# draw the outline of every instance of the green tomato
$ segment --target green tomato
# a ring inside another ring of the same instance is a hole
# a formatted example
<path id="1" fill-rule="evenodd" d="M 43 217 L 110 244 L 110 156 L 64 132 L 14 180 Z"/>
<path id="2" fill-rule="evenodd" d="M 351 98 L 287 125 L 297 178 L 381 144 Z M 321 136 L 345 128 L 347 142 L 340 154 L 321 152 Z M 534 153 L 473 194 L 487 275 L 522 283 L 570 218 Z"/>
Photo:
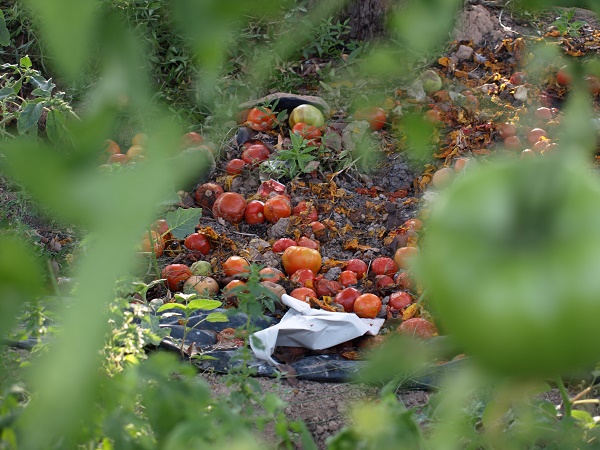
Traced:
<path id="1" fill-rule="evenodd" d="M 289 119 L 289 124 L 291 129 L 298 123 L 305 123 L 309 125 L 317 127 L 321 127 L 324 123 L 324 119 L 323 115 L 319 109 L 314 106 L 308 104 L 304 104 L 298 106 L 292 110 Z"/>
<path id="2" fill-rule="evenodd" d="M 600 357 L 600 182 L 584 164 L 546 156 L 525 160 L 504 161 L 468 171 L 443 193 L 432 207 L 424 233 L 416 268 L 431 296 L 434 308 L 446 332 L 454 336 L 464 349 L 485 367 L 499 373 L 525 377 L 550 377 L 593 367 Z"/>

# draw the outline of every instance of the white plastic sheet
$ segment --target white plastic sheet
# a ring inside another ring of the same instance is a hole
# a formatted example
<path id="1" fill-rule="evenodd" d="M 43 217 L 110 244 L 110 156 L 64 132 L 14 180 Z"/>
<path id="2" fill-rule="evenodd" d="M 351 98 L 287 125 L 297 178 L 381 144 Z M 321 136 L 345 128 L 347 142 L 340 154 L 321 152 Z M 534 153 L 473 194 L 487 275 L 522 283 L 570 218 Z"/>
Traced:
<path id="1" fill-rule="evenodd" d="M 331 312 L 312 308 L 306 303 L 284 294 L 281 301 L 290 308 L 278 324 L 253 334 L 250 340 L 251 347 L 256 357 L 265 360 L 275 367 L 278 363 L 271 357 L 276 346 L 285 346 L 302 347 L 314 350 L 326 349 L 366 334 L 377 335 L 384 323 L 384 319 L 361 319 L 355 314 L 351 313 Z"/>

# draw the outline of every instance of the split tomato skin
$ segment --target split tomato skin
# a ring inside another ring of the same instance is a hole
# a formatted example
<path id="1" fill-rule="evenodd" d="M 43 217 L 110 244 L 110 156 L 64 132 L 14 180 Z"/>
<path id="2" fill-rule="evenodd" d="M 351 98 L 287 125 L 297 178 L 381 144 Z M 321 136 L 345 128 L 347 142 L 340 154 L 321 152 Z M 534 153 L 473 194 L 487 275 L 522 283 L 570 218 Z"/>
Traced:
<path id="1" fill-rule="evenodd" d="M 392 258 L 386 257 L 378 257 L 373 260 L 371 264 L 371 270 L 377 275 L 389 275 L 387 276 L 394 275 L 398 271 L 398 267 L 396 263 Z"/>
<path id="2" fill-rule="evenodd" d="M 292 129 L 292 133 L 299 135 L 307 140 L 316 142 L 320 138 L 322 134 L 320 129 L 312 125 L 309 125 L 303 122 L 299 122 L 294 125 Z"/>
<path id="3" fill-rule="evenodd" d="M 270 130 L 274 127 L 276 122 L 276 118 L 269 108 L 258 108 L 256 107 L 251 109 L 248 113 L 246 120 L 249 127 L 257 131 L 266 131 Z"/>
<path id="4" fill-rule="evenodd" d="M 282 256 L 282 264 L 287 275 L 291 275 L 299 269 L 304 269 L 302 268 L 310 269 L 315 275 L 320 271 L 322 262 L 321 256 L 319 252 L 313 249 L 307 247 L 291 246 L 286 248 Z"/>

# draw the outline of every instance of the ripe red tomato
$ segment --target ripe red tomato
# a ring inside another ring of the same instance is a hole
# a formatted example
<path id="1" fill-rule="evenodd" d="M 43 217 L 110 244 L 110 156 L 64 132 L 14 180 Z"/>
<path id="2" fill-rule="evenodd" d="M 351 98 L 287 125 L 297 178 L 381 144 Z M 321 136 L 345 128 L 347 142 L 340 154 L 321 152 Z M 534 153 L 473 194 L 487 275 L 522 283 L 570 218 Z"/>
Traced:
<path id="1" fill-rule="evenodd" d="M 354 313 L 358 316 L 362 318 L 376 318 L 381 308 L 382 303 L 379 297 L 373 294 L 369 293 L 365 293 L 356 298 L 354 305 Z"/>
<path id="2" fill-rule="evenodd" d="M 319 242 L 309 238 L 305 236 L 301 236 L 297 241 L 297 245 L 303 247 L 307 247 L 316 250 L 320 250 L 320 244 Z"/>
<path id="3" fill-rule="evenodd" d="M 263 144 L 257 144 L 247 147 L 242 153 L 242 160 L 248 164 L 255 165 L 259 163 L 268 159 L 270 155 L 268 148 Z"/>
<path id="4" fill-rule="evenodd" d="M 313 271 L 313 273 L 317 274 L 321 267 L 321 256 L 318 251 L 305 247 L 295 246 L 291 246 L 286 248 L 282 256 L 282 262 L 285 272 L 289 275 L 293 274 L 296 270 L 303 268 L 307 268 Z"/>
<path id="5" fill-rule="evenodd" d="M 312 289 L 305 287 L 301 287 L 295 289 L 290 292 L 290 296 L 297 299 L 305 302 L 308 303 L 308 297 L 317 298 L 317 297 L 316 293 Z"/>
<path id="6" fill-rule="evenodd" d="M 548 136 L 547 135 L 546 131 L 540 128 L 534 128 L 528 132 L 527 135 L 527 140 L 531 146 L 532 145 L 535 144 L 540 138 L 544 137 Z"/>
<path id="7" fill-rule="evenodd" d="M 509 150 L 521 150 L 523 146 L 518 136 L 508 136 L 508 137 L 504 139 L 503 143 L 505 148 Z"/>
<path id="8" fill-rule="evenodd" d="M 187 266 L 183 264 L 170 264 L 163 269 L 161 273 L 161 278 L 167 279 L 167 285 L 170 290 L 174 291 L 178 291 L 182 289 L 183 285 L 188 278 L 192 275 L 191 269 Z"/>
<path id="9" fill-rule="evenodd" d="M 280 270 L 270 267 L 265 267 L 259 271 L 260 276 L 262 281 L 269 281 L 275 283 L 285 278 L 285 275 Z"/>
<path id="10" fill-rule="evenodd" d="M 184 246 L 191 250 L 197 251 L 205 255 L 209 253 L 211 248 L 210 243 L 206 236 L 202 234 L 198 233 L 194 233 L 187 236 L 184 241 Z"/>
<path id="11" fill-rule="evenodd" d="M 414 218 L 410 219 L 409 219 L 404 222 L 403 227 L 407 229 L 407 230 L 411 230 L 417 232 L 421 230 L 423 226 L 423 224 L 421 220 Z"/>
<path id="12" fill-rule="evenodd" d="M 239 275 L 247 274 L 250 270 L 250 265 L 246 259 L 239 256 L 230 256 L 226 261 L 222 263 L 222 267 L 224 274 L 228 277 Z"/>
<path id="13" fill-rule="evenodd" d="M 347 263 L 345 269 L 349 271 L 352 271 L 356 273 L 358 278 L 362 278 L 367 272 L 368 268 L 367 264 L 363 261 L 359 259 L 350 259 Z"/>
<path id="14" fill-rule="evenodd" d="M 335 301 L 343 307 L 346 312 L 354 312 L 354 303 L 357 298 L 361 295 L 359 291 L 352 287 L 347 287 L 338 293 L 335 298 Z"/>
<path id="15" fill-rule="evenodd" d="M 382 129 L 385 125 L 387 120 L 387 116 L 386 111 L 379 107 L 367 107 L 356 111 L 354 116 L 356 120 L 364 120 L 368 122 L 372 130 L 375 131 Z"/>
<path id="16" fill-rule="evenodd" d="M 298 123 L 304 123 L 311 126 L 317 127 L 321 127 L 324 123 L 324 119 L 323 115 L 319 109 L 314 106 L 307 104 L 303 104 L 293 109 L 290 115 L 289 120 L 289 125 L 291 129 Z"/>
<path id="17" fill-rule="evenodd" d="M 501 123 L 496 125 L 496 129 L 500 138 L 502 139 L 506 139 L 508 137 L 512 136 L 516 136 L 517 132 L 517 128 L 514 124 L 510 123 Z"/>
<path id="18" fill-rule="evenodd" d="M 293 209 L 293 215 L 299 216 L 306 222 L 312 222 L 317 221 L 318 217 L 318 213 L 315 207 L 311 202 L 307 202 L 302 199 Z"/>
<path id="19" fill-rule="evenodd" d="M 247 223 L 251 225 L 265 223 L 264 208 L 264 203 L 258 200 L 253 200 L 248 202 L 246 208 L 244 212 L 244 219 Z"/>
<path id="20" fill-rule="evenodd" d="M 526 77 L 525 73 L 521 72 L 516 72 L 510 77 L 509 82 L 514 85 L 521 85 L 525 83 L 526 81 Z"/>
<path id="21" fill-rule="evenodd" d="M 411 304 L 413 300 L 410 294 L 406 292 L 402 291 L 398 291 L 390 294 L 389 298 L 388 305 L 393 308 L 399 310 L 404 308 Z"/>
<path id="22" fill-rule="evenodd" d="M 306 287 L 311 287 L 316 276 L 310 269 L 299 269 L 290 276 L 290 280 L 294 282 L 298 283 Z"/>
<path id="23" fill-rule="evenodd" d="M 386 257 L 378 257 L 373 260 L 371 264 L 371 269 L 375 274 L 380 275 L 393 275 L 398 271 L 398 267 L 396 263 L 392 258 Z"/>
<path id="24" fill-rule="evenodd" d="M 228 162 L 225 169 L 227 174 L 234 175 L 236 175 L 241 174 L 246 166 L 246 162 L 242 159 L 234 158 Z"/>
<path id="25" fill-rule="evenodd" d="M 412 318 L 403 322 L 398 326 L 397 331 L 402 334 L 424 339 L 430 338 L 438 335 L 438 331 L 435 325 L 429 321 L 425 319 L 421 318 Z"/>
<path id="26" fill-rule="evenodd" d="M 248 113 L 247 120 L 246 124 L 251 128 L 257 131 L 266 131 L 271 130 L 275 126 L 276 120 L 276 116 L 272 113 L 270 109 L 262 107 L 260 108 L 256 107 L 251 109 Z"/>
<path id="27" fill-rule="evenodd" d="M 224 193 L 223 189 L 219 184 L 213 183 L 205 183 L 198 187 L 194 194 L 195 199 L 197 204 L 203 207 L 203 208 L 212 209 L 214 203 L 219 196 Z"/>
<path id="28" fill-rule="evenodd" d="M 572 77 L 568 68 L 568 66 L 563 66 L 557 71 L 556 76 L 556 80 L 558 84 L 562 86 L 566 86 L 570 85 L 572 81 Z"/>
<path id="29" fill-rule="evenodd" d="M 273 243 L 272 247 L 272 251 L 276 253 L 280 253 L 283 252 L 289 247 L 298 245 L 296 241 L 290 238 L 281 238 L 279 239 Z"/>
<path id="30" fill-rule="evenodd" d="M 291 202 L 290 202 L 289 198 L 283 195 L 276 195 L 266 200 L 264 207 L 264 213 L 265 217 L 269 222 L 274 223 L 278 222 L 282 218 L 290 217 L 292 212 Z"/>
<path id="31" fill-rule="evenodd" d="M 320 138 L 322 134 L 320 129 L 314 126 L 307 124 L 303 122 L 299 122 L 294 125 L 292 129 L 292 133 L 299 135 L 307 140 L 315 140 Z"/>
<path id="32" fill-rule="evenodd" d="M 221 293 L 225 299 L 229 302 L 236 300 L 236 296 L 241 293 L 248 291 L 243 288 L 247 285 L 244 281 L 237 279 L 231 281 L 226 285 L 225 285 L 221 291 Z"/>
<path id="33" fill-rule="evenodd" d="M 203 143 L 204 141 L 203 137 L 198 133 L 193 131 L 185 134 L 181 137 L 182 146 L 186 148 L 198 145 Z"/>
<path id="34" fill-rule="evenodd" d="M 354 285 L 358 283 L 357 275 L 355 272 L 348 270 L 341 272 L 338 278 L 338 281 L 345 287 L 352 285 Z"/>
<path id="35" fill-rule="evenodd" d="M 394 260 L 396 264 L 399 269 L 403 269 L 405 270 L 409 268 L 410 264 L 410 260 L 418 253 L 418 249 L 415 247 L 402 247 L 397 249 L 394 256 Z"/>
<path id="36" fill-rule="evenodd" d="M 121 153 L 121 151 L 120 147 L 114 140 L 108 139 L 106 141 L 105 139 L 104 152 L 108 155 L 116 154 Z"/>
<path id="37" fill-rule="evenodd" d="M 216 218 L 222 218 L 231 223 L 239 223 L 243 218 L 247 203 L 245 199 L 241 194 L 232 192 L 226 192 L 219 196 L 214 203 L 212 210 L 213 216 Z"/>
<path id="38" fill-rule="evenodd" d="M 375 278 L 375 283 L 376 287 L 380 289 L 394 284 L 394 281 L 390 276 L 386 275 L 377 275 Z"/>
<path id="39" fill-rule="evenodd" d="M 334 296 L 343 289 L 342 285 L 338 282 L 334 280 L 329 280 L 320 276 L 314 280 L 313 285 L 315 291 L 318 297 L 329 296 Z"/>

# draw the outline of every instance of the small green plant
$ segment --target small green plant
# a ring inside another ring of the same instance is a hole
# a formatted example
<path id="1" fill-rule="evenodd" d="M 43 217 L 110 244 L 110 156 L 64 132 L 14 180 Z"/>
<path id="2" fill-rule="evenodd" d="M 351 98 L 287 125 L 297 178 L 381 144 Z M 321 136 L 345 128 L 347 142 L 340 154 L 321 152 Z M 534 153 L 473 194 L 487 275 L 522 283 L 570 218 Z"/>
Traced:
<path id="1" fill-rule="evenodd" d="M 358 45 L 355 41 L 348 43 L 348 39 L 351 29 L 348 18 L 342 22 L 340 21 L 334 22 L 334 18 L 331 16 L 327 18 L 323 18 L 315 30 L 313 39 L 310 43 L 306 45 L 303 51 L 303 56 L 306 58 L 317 56 L 320 58 L 327 57 L 339 57 L 343 50 L 350 52 L 356 49 Z"/>
<path id="2" fill-rule="evenodd" d="M 200 324 L 204 322 L 227 322 L 228 318 L 224 313 L 218 312 L 213 312 L 209 314 L 203 319 L 199 321 L 191 327 L 187 326 L 193 313 L 199 310 L 206 311 L 211 311 L 221 306 L 222 302 L 210 299 L 199 299 L 196 294 L 185 294 L 179 293 L 174 295 L 178 302 L 165 304 L 158 308 L 158 313 L 169 310 L 177 310 L 164 315 L 169 315 L 182 316 L 182 324 L 184 327 L 184 331 L 180 347 L 180 352 L 182 357 L 193 352 L 185 350 L 185 344 L 186 338 L 190 331 L 195 328 Z"/>
<path id="3" fill-rule="evenodd" d="M 278 179 L 285 177 L 292 179 L 301 174 L 308 173 L 318 169 L 319 165 L 319 155 L 320 147 L 314 145 L 309 141 L 294 133 L 290 133 L 291 147 L 278 151 L 276 159 L 265 164 L 261 165 L 261 170 L 271 174 Z"/>
<path id="4" fill-rule="evenodd" d="M 551 25 L 556 27 L 561 34 L 567 34 L 573 37 L 579 36 L 580 32 L 582 28 L 585 24 L 585 22 L 578 20 L 573 20 L 575 13 L 575 9 L 561 9 L 556 12 L 560 14 Z"/>

